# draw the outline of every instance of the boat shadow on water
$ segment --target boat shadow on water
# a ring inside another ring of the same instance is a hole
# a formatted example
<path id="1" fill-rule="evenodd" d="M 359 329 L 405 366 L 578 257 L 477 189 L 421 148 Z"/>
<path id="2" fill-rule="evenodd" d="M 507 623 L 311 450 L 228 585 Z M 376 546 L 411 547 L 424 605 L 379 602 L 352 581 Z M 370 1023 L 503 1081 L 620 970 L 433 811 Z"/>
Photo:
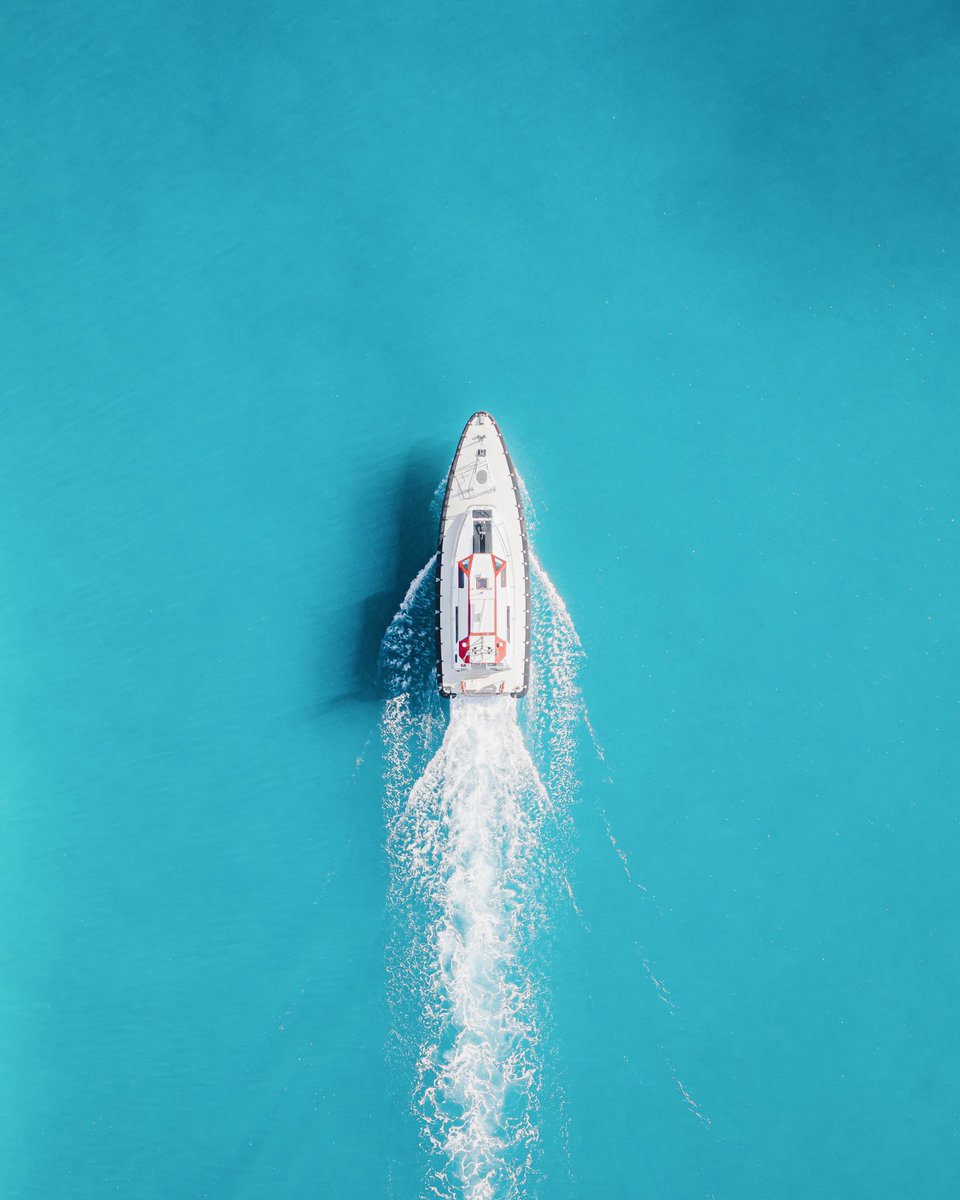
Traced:
<path id="1" fill-rule="evenodd" d="M 444 448 L 441 442 L 420 441 L 410 450 L 403 468 L 396 476 L 385 471 L 380 477 L 381 487 L 357 512 L 356 542 L 366 542 L 374 551 L 385 582 L 384 588 L 368 595 L 351 607 L 354 632 L 353 653 L 344 655 L 343 691 L 331 696 L 324 662 L 317 665 L 320 713 L 325 713 L 349 703 L 378 703 L 394 685 L 391 664 L 381 659 L 381 641 L 404 600 L 411 582 L 436 550 L 437 522 L 437 486 L 443 469 Z M 434 632 L 432 612 L 423 615 L 418 604 L 411 616 L 417 619 L 416 637 L 430 650 L 432 668 Z M 386 538 L 371 539 L 370 513 L 378 515 L 373 527 L 385 531 Z M 428 618 L 423 629 L 418 628 L 423 617 Z"/>

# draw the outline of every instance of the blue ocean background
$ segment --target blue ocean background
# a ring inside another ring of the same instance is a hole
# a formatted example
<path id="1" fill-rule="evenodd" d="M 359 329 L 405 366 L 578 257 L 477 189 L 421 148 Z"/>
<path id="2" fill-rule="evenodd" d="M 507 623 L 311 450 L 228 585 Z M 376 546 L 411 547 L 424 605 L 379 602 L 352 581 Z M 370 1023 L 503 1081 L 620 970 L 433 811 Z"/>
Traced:
<path id="1" fill-rule="evenodd" d="M 586 655 L 579 680 L 605 762 L 583 732 L 570 880 L 580 913 L 561 908 L 549 936 L 548 1053 L 564 1099 L 528 1194 L 541 1200 L 896 1198 L 946 1196 L 958 1175 L 958 595 L 960 15 L 952 2 L 696 0 L 492 5 L 8 1 L 0 11 L 0 779 L 4 860 L 0 880 L 0 1192 L 20 1198 L 419 1198 L 424 1168 L 406 1078 L 394 1066 L 384 961 L 389 932 L 376 657 L 383 632 L 436 541 L 430 505 L 468 415 L 481 408 L 496 415 L 536 509 L 535 547 L 576 622 Z"/>

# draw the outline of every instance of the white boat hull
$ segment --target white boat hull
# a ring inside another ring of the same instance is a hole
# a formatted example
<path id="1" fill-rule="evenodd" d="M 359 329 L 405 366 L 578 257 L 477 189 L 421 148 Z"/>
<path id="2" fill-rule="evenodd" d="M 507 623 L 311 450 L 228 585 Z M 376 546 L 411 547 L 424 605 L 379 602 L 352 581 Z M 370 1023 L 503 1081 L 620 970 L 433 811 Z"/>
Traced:
<path id="1" fill-rule="evenodd" d="M 476 413 L 466 425 L 449 472 L 440 523 L 436 579 L 438 684 L 442 695 L 523 695 L 528 687 L 530 635 L 529 558 L 522 502 L 516 474 L 496 422 L 488 413 Z"/>

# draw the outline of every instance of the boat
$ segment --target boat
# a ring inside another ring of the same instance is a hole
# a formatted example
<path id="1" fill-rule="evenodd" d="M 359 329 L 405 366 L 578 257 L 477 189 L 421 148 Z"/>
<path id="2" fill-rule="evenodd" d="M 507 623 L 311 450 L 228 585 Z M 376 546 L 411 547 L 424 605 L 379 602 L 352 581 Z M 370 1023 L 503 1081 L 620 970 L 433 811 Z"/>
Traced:
<path id="1" fill-rule="evenodd" d="M 517 476 L 497 423 L 488 412 L 477 412 L 467 421 L 448 474 L 440 522 L 436 574 L 436 633 L 438 685 L 442 696 L 525 695 L 529 682 L 530 638 L 529 552 L 522 500 Z"/>

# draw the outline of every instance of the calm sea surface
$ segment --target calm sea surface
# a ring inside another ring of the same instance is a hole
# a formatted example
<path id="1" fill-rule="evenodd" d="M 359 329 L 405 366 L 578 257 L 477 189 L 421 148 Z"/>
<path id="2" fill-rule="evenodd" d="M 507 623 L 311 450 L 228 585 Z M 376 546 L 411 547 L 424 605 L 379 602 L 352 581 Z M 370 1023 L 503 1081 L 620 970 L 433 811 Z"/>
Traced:
<path id="1" fill-rule="evenodd" d="M 605 764 L 582 731 L 568 877 L 576 904 L 559 905 L 544 944 L 543 1051 L 555 1089 L 540 1118 L 544 1151 L 523 1187 L 530 1200 L 882 1200 L 945 1196 L 958 1175 L 958 595 L 960 19 L 948 1 L 485 4 L 7 0 L 0 13 L 0 821 L 0 1191 L 12 1199 L 414 1200 L 425 1193 L 412 1077 L 394 1063 L 385 958 L 390 935 L 377 657 L 381 636 L 436 539 L 430 504 L 468 415 L 481 407 L 496 414 L 536 509 L 535 547 L 567 605 L 587 653 L 579 679 Z"/>

